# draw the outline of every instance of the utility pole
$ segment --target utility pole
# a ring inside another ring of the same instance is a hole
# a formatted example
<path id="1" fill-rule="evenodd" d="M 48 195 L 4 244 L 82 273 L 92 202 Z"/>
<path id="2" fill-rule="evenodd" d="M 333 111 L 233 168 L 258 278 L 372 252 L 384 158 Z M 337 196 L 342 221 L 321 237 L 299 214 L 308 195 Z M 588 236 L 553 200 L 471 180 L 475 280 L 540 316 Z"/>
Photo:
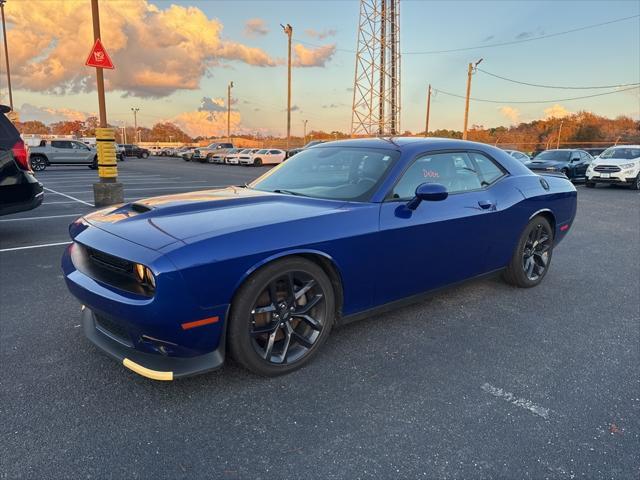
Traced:
<path id="1" fill-rule="evenodd" d="M 431 95 L 432 89 L 431 84 L 428 85 L 427 100 L 426 114 L 425 133 L 425 137 L 428 137 L 429 127 L 430 113 L 430 109 Z"/>
<path id="2" fill-rule="evenodd" d="M 99 126 L 96 130 L 97 162 L 99 181 L 93 185 L 94 197 L 94 204 L 97 208 L 124 202 L 124 195 L 122 183 L 117 182 L 117 166 L 115 146 L 115 129 L 108 126 L 106 112 L 105 90 L 104 85 L 103 68 L 96 66 L 96 75 L 99 110 Z M 98 0 L 91 0 L 94 41 L 97 43 L 101 38 Z"/>
<path id="3" fill-rule="evenodd" d="M 468 76 L 467 83 L 466 98 L 464 119 L 463 140 L 467 140 L 468 122 L 469 106 L 471 87 L 471 79 L 477 65 L 481 63 L 483 59 L 481 57 L 475 64 L 471 63 L 468 64 Z"/>
<path id="4" fill-rule="evenodd" d="M 280 24 L 284 32 L 288 37 L 288 83 L 287 106 L 287 140 L 286 144 L 288 150 L 290 147 L 291 119 L 291 70 L 292 64 L 291 60 L 292 44 L 292 38 L 293 28 L 290 24 L 284 25 Z"/>
<path id="5" fill-rule="evenodd" d="M 131 107 L 131 109 L 134 115 L 134 142 L 139 143 L 138 135 L 137 116 L 138 111 L 139 113 L 140 108 L 136 107 Z"/>
<path id="6" fill-rule="evenodd" d="M 556 149 L 559 149 L 560 143 L 561 131 L 562 133 L 563 120 L 561 120 L 560 123 L 559 127 L 558 136 L 556 144 Z"/>
<path id="7" fill-rule="evenodd" d="M 2 22 L 5 55 L 7 75 L 8 86 L 9 102 L 11 110 L 13 111 L 13 102 L 11 81 L 10 70 L 9 56 L 8 51 L 8 46 L 6 28 L 4 6 L 7 0 L 0 0 L 0 6 Z"/>
<path id="8" fill-rule="evenodd" d="M 304 128 L 304 138 L 303 145 L 306 145 L 307 141 L 306 142 L 307 133 L 306 135 L 307 127 L 308 120 L 303 120 Z"/>
<path id="9" fill-rule="evenodd" d="M 227 110 L 227 141 L 231 143 L 230 130 L 230 125 L 231 103 L 231 90 L 234 86 L 233 81 L 230 81 L 228 85 L 228 89 Z"/>

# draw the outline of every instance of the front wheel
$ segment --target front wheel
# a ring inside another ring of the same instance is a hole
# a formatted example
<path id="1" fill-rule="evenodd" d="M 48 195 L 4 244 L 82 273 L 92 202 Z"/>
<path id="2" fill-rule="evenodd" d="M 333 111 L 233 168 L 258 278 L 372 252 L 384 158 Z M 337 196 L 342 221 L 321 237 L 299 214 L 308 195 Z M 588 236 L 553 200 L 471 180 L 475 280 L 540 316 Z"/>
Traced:
<path id="1" fill-rule="evenodd" d="M 335 312 L 335 297 L 331 282 L 321 267 L 305 258 L 291 257 L 270 264 L 254 273 L 242 286 L 234 297 L 230 314 L 227 339 L 231 354 L 236 361 L 249 370 L 260 375 L 273 376 L 288 373 L 308 363 L 316 354 L 328 336 L 334 322 Z"/>
<path id="2" fill-rule="evenodd" d="M 147 159 L 149 157 L 149 153 L 145 152 L 144 151 L 141 155 L 142 160 L 143 159 Z"/>
<path id="3" fill-rule="evenodd" d="M 542 281 L 548 270 L 552 256 L 553 242 L 553 230 L 549 222 L 543 216 L 535 216 L 528 224 L 522 234 L 504 275 L 506 281 L 515 286 L 525 288 L 536 286 Z"/>
<path id="4" fill-rule="evenodd" d="M 256 167 L 260 167 L 262 164 L 262 160 L 259 158 L 258 158 L 254 160 L 253 165 Z"/>
<path id="5" fill-rule="evenodd" d="M 37 155 L 35 156 L 31 156 L 30 158 L 30 162 L 32 170 L 36 172 L 43 171 L 45 170 L 47 166 L 46 159 L 41 156 Z"/>
<path id="6" fill-rule="evenodd" d="M 632 183 L 631 188 L 634 190 L 640 190 L 640 173 L 636 176 L 635 182 Z"/>

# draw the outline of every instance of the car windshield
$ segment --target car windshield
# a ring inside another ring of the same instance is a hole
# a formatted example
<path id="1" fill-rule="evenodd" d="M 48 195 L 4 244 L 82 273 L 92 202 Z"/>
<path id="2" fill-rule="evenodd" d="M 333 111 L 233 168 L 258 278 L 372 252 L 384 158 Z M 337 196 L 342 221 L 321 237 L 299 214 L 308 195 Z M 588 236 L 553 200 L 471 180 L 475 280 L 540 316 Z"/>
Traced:
<path id="1" fill-rule="evenodd" d="M 370 149 L 333 146 L 312 149 L 301 152 L 251 183 L 248 187 L 256 190 L 338 200 L 366 201 L 384 178 L 386 172 L 399 156 L 399 152 L 385 149 Z"/>
<path id="2" fill-rule="evenodd" d="M 536 156 L 534 160 L 557 161 L 568 161 L 571 155 L 571 151 L 563 150 L 548 150 L 550 151 L 545 151 Z"/>
<path id="3" fill-rule="evenodd" d="M 640 157 L 640 148 L 610 148 L 605 151 L 598 157 L 601 159 L 634 159 Z"/>

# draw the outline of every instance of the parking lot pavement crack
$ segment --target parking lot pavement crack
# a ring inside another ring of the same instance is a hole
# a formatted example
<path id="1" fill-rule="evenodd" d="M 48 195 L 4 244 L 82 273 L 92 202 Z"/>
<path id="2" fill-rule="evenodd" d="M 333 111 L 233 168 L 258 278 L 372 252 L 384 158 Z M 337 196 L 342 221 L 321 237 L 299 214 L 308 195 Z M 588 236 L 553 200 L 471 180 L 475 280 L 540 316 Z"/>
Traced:
<path id="1" fill-rule="evenodd" d="M 493 386 L 488 383 L 484 383 L 480 388 L 487 393 L 493 396 L 504 400 L 511 404 L 529 411 L 533 414 L 541 417 L 548 421 L 549 418 L 550 410 L 534 403 L 530 400 L 518 397 L 513 393 L 509 392 L 497 387 Z"/>

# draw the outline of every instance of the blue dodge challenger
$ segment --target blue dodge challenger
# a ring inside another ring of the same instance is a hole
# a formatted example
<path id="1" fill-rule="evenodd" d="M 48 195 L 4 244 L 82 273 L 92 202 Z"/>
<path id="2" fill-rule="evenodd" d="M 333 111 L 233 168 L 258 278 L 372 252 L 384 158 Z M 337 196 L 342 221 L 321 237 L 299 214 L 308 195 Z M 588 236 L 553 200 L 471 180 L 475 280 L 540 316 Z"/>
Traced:
<path id="1" fill-rule="evenodd" d="M 138 374 L 157 380 L 170 380 L 219 368 L 228 353 L 249 371 L 269 376 L 287 373 L 309 362 L 318 352 L 334 326 L 421 299 L 423 294 L 479 276 L 501 271 L 506 281 L 519 287 L 537 286 L 548 272 L 554 247 L 566 236 L 576 214 L 576 189 L 562 174 L 536 174 L 503 151 L 487 145 L 450 139 L 376 138 L 325 143 L 303 151 L 247 185 L 152 198 L 97 211 L 75 221 L 69 228 L 73 241 L 63 255 L 62 266 L 69 290 L 81 301 L 84 332 L 94 344 Z"/>

